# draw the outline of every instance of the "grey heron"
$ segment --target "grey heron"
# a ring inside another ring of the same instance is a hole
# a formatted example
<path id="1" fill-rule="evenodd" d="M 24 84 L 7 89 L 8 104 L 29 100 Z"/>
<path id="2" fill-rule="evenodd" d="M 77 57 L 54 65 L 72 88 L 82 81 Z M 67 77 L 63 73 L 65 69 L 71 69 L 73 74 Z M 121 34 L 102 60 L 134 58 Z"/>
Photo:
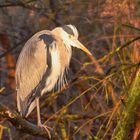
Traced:
<path id="1" fill-rule="evenodd" d="M 16 69 L 16 74 L 15 78 L 16 78 L 17 101 L 17 106 L 19 113 L 20 111 L 21 116 L 28 117 L 28 116 L 36 106 L 37 108 L 37 122 L 38 126 L 42 127 L 43 125 L 41 122 L 40 113 L 39 102 L 39 98 L 44 94 L 48 92 L 51 92 L 55 87 L 59 85 L 59 88 L 62 88 L 66 83 L 64 78 L 66 74 L 69 67 L 69 65 L 72 53 L 72 47 L 75 47 L 80 49 L 87 53 L 87 54 L 91 56 L 92 55 L 88 49 L 81 43 L 78 40 L 78 32 L 75 26 L 71 25 L 67 25 L 60 27 L 56 27 L 56 28 L 50 31 L 49 30 L 45 30 L 38 32 L 34 35 L 27 41 L 20 54 L 17 62 Z"/>

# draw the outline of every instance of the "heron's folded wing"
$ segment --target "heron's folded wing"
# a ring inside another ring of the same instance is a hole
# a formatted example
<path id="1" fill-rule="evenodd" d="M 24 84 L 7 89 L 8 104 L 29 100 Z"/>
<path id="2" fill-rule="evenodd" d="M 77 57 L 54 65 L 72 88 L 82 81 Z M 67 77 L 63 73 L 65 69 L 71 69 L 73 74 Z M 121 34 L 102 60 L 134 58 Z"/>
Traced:
<path id="1" fill-rule="evenodd" d="M 52 36 L 44 33 L 45 32 L 40 32 L 36 34 L 35 34 L 32 38 L 28 40 L 23 49 L 20 55 L 17 63 L 16 72 L 16 76 L 17 94 L 17 104 L 19 112 L 21 112 L 21 115 L 26 110 L 28 98 L 35 87 L 39 84 L 42 79 L 45 72 L 50 69 L 50 65 L 49 67 L 50 62 L 47 62 L 51 60 L 49 55 L 47 55 L 48 53 L 48 49 L 51 44 L 54 40 Z"/>

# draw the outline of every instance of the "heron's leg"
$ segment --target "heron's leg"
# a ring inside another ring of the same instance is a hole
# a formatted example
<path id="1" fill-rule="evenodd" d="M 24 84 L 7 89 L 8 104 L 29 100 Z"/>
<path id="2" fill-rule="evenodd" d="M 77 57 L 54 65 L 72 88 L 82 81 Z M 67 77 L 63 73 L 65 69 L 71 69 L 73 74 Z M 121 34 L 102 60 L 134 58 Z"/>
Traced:
<path id="1" fill-rule="evenodd" d="M 41 123 L 40 110 L 39 102 L 39 98 L 37 96 L 36 100 L 37 108 L 37 125 L 39 126 L 43 123 Z"/>
<path id="2" fill-rule="evenodd" d="M 36 100 L 37 110 L 37 125 L 42 128 L 44 128 L 47 132 L 50 139 L 51 137 L 50 130 L 51 128 L 46 125 L 44 125 L 41 123 L 40 110 L 39 102 L 39 98 L 37 96 Z"/>

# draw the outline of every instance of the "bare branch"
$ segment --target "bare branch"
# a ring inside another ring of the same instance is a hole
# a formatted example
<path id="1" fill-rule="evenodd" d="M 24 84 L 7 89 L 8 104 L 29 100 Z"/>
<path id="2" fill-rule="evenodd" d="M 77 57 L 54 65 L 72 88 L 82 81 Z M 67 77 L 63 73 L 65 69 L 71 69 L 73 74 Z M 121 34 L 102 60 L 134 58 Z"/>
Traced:
<path id="1" fill-rule="evenodd" d="M 19 130 L 26 133 L 37 136 L 45 137 L 45 138 L 49 139 L 48 133 L 44 130 L 33 124 L 29 122 L 23 118 L 15 112 L 13 112 L 6 107 L 1 104 L 0 105 L 0 118 L 5 118 L 13 124 L 13 126 L 14 126 Z"/>

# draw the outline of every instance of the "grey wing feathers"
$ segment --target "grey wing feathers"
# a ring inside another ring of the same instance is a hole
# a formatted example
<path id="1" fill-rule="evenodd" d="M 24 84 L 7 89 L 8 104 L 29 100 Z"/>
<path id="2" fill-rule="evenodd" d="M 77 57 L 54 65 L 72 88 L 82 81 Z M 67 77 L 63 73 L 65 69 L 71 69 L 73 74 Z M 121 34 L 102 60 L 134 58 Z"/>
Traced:
<path id="1" fill-rule="evenodd" d="M 18 111 L 22 114 L 20 115 L 25 115 L 25 110 L 26 112 L 28 102 L 28 98 L 33 89 L 38 85 L 42 78 L 44 73 L 45 73 L 48 68 L 47 61 L 47 46 L 45 45 L 49 45 L 53 40 L 49 40 L 52 38 L 48 38 L 48 44 L 46 44 L 47 38 L 45 41 L 44 38 L 39 38 L 44 34 L 47 36 L 45 37 L 51 36 L 45 33 L 49 31 L 41 31 L 33 36 L 32 38 L 28 40 L 23 49 L 20 55 L 17 63 L 16 72 L 16 76 L 17 94 L 17 103 Z M 35 105 L 35 100 L 30 106 L 28 114 L 34 109 Z"/>

